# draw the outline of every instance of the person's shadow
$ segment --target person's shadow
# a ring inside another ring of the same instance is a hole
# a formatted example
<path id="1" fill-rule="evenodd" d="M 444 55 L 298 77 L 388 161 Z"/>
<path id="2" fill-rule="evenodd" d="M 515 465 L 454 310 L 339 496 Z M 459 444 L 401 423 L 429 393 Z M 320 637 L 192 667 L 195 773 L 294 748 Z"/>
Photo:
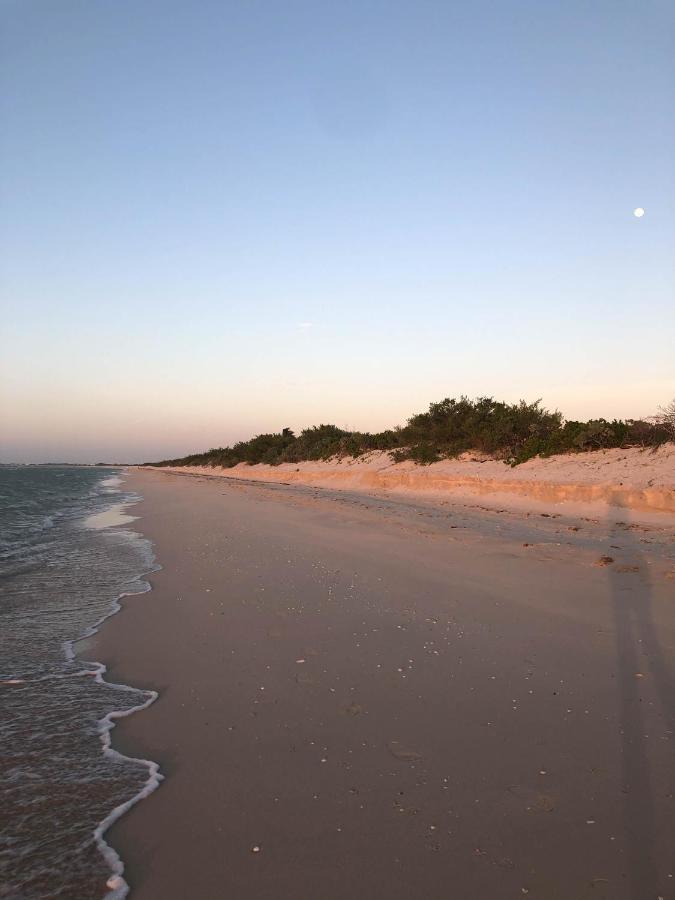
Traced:
<path id="1" fill-rule="evenodd" d="M 622 785 L 628 861 L 629 895 L 632 900 L 659 897 L 658 865 L 655 856 L 656 831 L 653 787 L 651 781 L 643 702 L 641 700 L 643 676 L 651 679 L 669 728 L 673 721 L 673 681 L 665 660 L 652 617 L 652 590 L 649 569 L 630 521 L 627 509 L 623 509 L 623 522 L 615 522 L 619 516 L 616 510 L 610 515 L 610 544 L 621 546 L 620 558 L 608 567 L 611 590 L 611 602 L 616 634 L 617 650 L 619 705 L 619 721 L 622 763 Z M 619 555 L 615 548 L 606 551 L 610 557 Z"/>

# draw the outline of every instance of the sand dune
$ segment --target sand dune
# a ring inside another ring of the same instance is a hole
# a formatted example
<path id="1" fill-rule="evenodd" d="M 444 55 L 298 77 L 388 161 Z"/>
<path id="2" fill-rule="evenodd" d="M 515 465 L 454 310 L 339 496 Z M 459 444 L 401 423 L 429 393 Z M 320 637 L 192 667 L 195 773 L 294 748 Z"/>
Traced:
<path id="1" fill-rule="evenodd" d="M 175 468 L 170 471 L 270 482 L 296 483 L 337 489 L 393 491 L 411 493 L 424 492 L 491 495 L 502 503 L 524 500 L 557 504 L 567 502 L 598 503 L 640 511 L 675 512 L 675 444 L 670 443 L 657 449 L 615 449 L 534 459 L 513 468 L 500 461 L 472 454 L 423 466 L 411 462 L 393 463 L 386 452 L 376 452 L 357 459 L 348 458 L 285 464 L 277 466 L 240 464 L 232 468 L 216 468 L 201 466 Z"/>

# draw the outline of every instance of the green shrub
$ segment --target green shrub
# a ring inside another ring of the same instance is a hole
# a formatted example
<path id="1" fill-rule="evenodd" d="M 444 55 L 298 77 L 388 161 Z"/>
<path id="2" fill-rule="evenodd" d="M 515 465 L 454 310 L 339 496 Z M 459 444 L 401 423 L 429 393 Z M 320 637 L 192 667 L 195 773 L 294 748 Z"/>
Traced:
<path id="1" fill-rule="evenodd" d="M 319 425 L 304 429 L 297 437 L 289 427 L 278 433 L 260 434 L 247 441 L 174 460 L 166 460 L 153 465 L 202 465 L 228 468 L 240 463 L 277 465 L 312 460 L 326 460 L 333 457 L 357 457 L 374 450 L 388 451 L 394 461 L 410 460 L 424 465 L 469 451 L 484 453 L 515 466 L 533 457 L 627 446 L 655 447 L 675 437 L 675 400 L 652 420 L 614 420 L 596 419 L 585 422 L 563 419 L 562 414 L 542 409 L 541 402 L 509 404 L 485 396 L 472 400 L 464 396 L 458 399 L 446 399 L 430 405 L 428 411 L 412 416 L 404 426 L 373 434 L 345 430 L 333 425 Z"/>

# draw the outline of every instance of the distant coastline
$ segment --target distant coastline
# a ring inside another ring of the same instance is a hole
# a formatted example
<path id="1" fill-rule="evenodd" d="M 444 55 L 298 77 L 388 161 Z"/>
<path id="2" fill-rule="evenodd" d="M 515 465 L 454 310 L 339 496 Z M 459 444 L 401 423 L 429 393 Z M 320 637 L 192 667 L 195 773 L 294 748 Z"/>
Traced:
<path id="1" fill-rule="evenodd" d="M 49 467 L 92 468 L 125 468 L 135 463 L 117 463 L 99 462 L 95 463 L 73 462 L 57 462 L 50 461 L 41 463 L 29 462 L 4 462 L 0 463 L 0 467 Z"/>

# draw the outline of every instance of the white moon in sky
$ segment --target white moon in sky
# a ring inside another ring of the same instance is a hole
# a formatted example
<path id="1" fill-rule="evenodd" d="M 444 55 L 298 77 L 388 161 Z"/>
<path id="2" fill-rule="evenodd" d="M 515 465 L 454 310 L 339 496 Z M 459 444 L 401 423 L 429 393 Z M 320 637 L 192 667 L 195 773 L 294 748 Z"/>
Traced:
<path id="1" fill-rule="evenodd" d="M 635 217 L 640 218 L 644 216 L 645 212 L 644 208 L 640 207 L 639 207 L 635 209 L 634 209 L 633 213 Z"/>

